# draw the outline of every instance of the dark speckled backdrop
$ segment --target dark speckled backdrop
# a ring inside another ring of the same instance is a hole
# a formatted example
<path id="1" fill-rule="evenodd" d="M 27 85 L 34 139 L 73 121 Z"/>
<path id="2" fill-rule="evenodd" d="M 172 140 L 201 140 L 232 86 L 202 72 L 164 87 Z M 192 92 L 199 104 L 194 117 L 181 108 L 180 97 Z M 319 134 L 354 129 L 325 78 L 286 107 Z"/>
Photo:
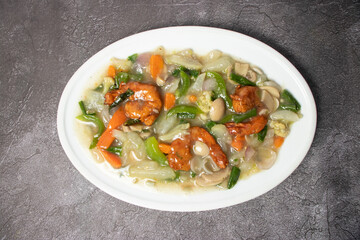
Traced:
<path id="1" fill-rule="evenodd" d="M 360 157 L 359 153 L 360 97 L 360 5 L 357 1 L 133 1 L 20 1 L 0 0 L 0 120 L 0 239 L 220 239 L 360 239 Z M 204 25 L 234 30 L 259 39 L 277 50 L 290 60 L 304 76 L 314 94 L 318 111 L 318 122 L 316 135 L 311 149 L 298 169 L 280 185 L 266 194 L 243 204 L 213 211 L 193 213 L 175 213 L 150 210 L 128 204 L 109 196 L 86 181 L 72 165 L 61 148 L 56 129 L 56 111 L 60 96 L 68 80 L 79 66 L 92 55 L 110 43 L 129 35 L 150 29 L 176 25 Z"/>

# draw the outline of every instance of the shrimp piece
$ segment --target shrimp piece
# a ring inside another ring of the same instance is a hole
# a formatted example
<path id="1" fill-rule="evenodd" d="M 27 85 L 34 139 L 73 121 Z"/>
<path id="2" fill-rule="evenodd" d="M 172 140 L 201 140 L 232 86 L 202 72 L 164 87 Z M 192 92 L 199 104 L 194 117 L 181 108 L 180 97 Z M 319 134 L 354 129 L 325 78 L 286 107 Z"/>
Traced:
<path id="1" fill-rule="evenodd" d="M 129 101 L 125 105 L 125 110 L 126 116 L 132 119 L 138 119 L 146 125 L 152 125 L 158 116 L 162 105 L 160 95 L 155 86 L 149 84 L 145 84 L 136 82 L 132 82 L 125 84 L 121 84 L 118 90 L 113 90 L 106 93 L 105 98 L 105 104 L 110 105 L 114 102 L 117 97 L 124 92 L 129 89 L 135 93 L 129 97 Z"/>
<path id="2" fill-rule="evenodd" d="M 169 164 L 169 166 L 175 170 L 179 170 L 188 171 L 190 170 L 190 161 L 192 157 L 192 155 L 190 151 L 190 145 L 191 147 L 190 140 L 190 136 L 188 135 L 181 139 L 179 138 L 175 140 L 171 143 L 171 150 L 167 157 Z"/>
<path id="3" fill-rule="evenodd" d="M 239 134 L 235 136 L 233 140 L 231 145 L 235 150 L 239 151 L 244 147 L 245 141 L 245 136 Z"/>
<path id="4" fill-rule="evenodd" d="M 220 146 L 215 140 L 210 133 L 205 130 L 204 128 L 198 127 L 192 127 L 190 130 L 191 141 L 193 142 L 198 141 L 205 143 L 209 148 L 210 152 L 210 155 L 213 160 L 217 165 L 217 166 L 221 168 L 225 168 L 228 164 L 228 160 L 225 154 L 222 150 Z"/>
<path id="5" fill-rule="evenodd" d="M 235 91 L 235 94 L 229 96 L 232 98 L 233 102 L 233 107 L 235 111 L 239 113 L 243 113 L 248 111 L 255 107 L 259 107 L 262 105 L 260 100 L 257 94 L 258 88 L 253 86 L 247 86 L 241 87 L 242 86 L 238 85 Z"/>
<path id="6" fill-rule="evenodd" d="M 266 126 L 267 122 L 267 118 L 265 116 L 259 115 L 261 116 L 256 116 L 252 118 L 249 122 L 243 123 L 235 123 L 233 122 L 225 123 L 226 128 L 227 127 L 230 134 L 243 136 L 258 133 Z"/>
<path id="7" fill-rule="evenodd" d="M 228 160 L 225 154 L 210 133 L 203 128 L 197 127 L 191 127 L 190 130 L 190 135 L 186 135 L 184 139 L 179 139 L 174 140 L 171 144 L 171 152 L 167 155 L 169 166 L 175 170 L 179 170 L 190 171 L 190 161 L 192 157 L 191 150 L 190 152 L 192 146 L 196 141 L 200 141 L 206 144 L 209 148 L 211 157 L 218 167 L 222 168 L 226 168 L 228 164 Z"/>

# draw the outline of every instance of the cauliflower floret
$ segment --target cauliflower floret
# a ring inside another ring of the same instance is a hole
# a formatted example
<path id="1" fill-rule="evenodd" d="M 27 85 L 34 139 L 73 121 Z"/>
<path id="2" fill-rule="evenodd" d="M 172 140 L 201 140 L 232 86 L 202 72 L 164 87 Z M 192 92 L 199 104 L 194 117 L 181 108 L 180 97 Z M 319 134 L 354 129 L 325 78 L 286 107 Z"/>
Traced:
<path id="1" fill-rule="evenodd" d="M 286 124 L 283 123 L 279 121 L 271 121 L 270 123 L 270 127 L 274 129 L 274 133 L 279 136 L 281 137 L 285 137 L 289 134 L 289 130 Z"/>
<path id="2" fill-rule="evenodd" d="M 112 59 L 111 57 L 111 62 L 116 68 L 117 69 L 121 71 L 128 72 L 130 69 L 132 65 L 132 62 L 130 60 L 124 59 L 120 59 L 113 57 Z"/>
<path id="3" fill-rule="evenodd" d="M 203 91 L 198 99 L 197 104 L 200 109 L 205 113 L 208 113 L 210 110 L 212 102 L 211 99 L 211 95 L 212 95 L 211 91 Z"/>

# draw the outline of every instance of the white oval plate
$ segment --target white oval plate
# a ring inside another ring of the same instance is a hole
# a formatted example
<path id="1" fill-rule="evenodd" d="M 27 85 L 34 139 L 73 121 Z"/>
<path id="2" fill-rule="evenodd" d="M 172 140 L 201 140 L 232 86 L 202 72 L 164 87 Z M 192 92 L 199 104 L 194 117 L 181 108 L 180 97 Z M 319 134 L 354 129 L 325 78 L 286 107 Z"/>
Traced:
<path id="1" fill-rule="evenodd" d="M 251 37 L 232 31 L 214 28 L 204 27 L 187 26 L 185 27 L 171 27 L 152 30 L 136 34 L 120 40 L 104 48 L 89 59 L 76 71 L 67 84 L 62 94 L 58 108 L 57 125 L 60 141 L 68 157 L 81 174 L 93 184 L 107 193 L 123 201 L 140 206 L 154 209 L 170 211 L 200 211 L 221 208 L 241 203 L 261 195 L 272 189 L 286 179 L 298 166 L 304 158 L 310 147 L 315 133 L 317 115 L 315 104 L 312 94 L 305 80 L 297 70 L 288 60 L 275 50 L 263 43 Z M 274 80 L 292 93 L 301 104 L 303 117 L 292 126 L 291 132 L 280 151 L 277 161 L 272 168 L 254 175 L 247 179 L 239 181 L 232 190 L 203 192 L 196 194 L 173 194 L 160 192 L 133 184 L 124 178 L 115 177 L 100 169 L 98 165 L 93 161 L 88 149 L 81 147 L 74 130 L 74 119 L 78 106 L 78 102 L 84 89 L 88 87 L 89 80 L 98 70 L 102 66 L 108 63 L 111 57 L 125 58 L 134 53 L 140 53 L 153 50 L 159 46 L 164 46 L 168 50 L 177 50 L 189 48 L 200 54 L 204 54 L 212 50 L 217 49 L 234 57 L 243 59 L 261 68 L 270 79 Z"/>

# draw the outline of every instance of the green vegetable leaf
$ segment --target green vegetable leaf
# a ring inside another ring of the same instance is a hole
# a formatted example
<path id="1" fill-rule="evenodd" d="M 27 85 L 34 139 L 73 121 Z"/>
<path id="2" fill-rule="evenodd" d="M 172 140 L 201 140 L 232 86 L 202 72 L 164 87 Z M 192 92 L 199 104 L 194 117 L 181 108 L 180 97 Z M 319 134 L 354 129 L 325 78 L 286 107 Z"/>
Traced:
<path id="1" fill-rule="evenodd" d="M 124 126 L 128 126 L 140 123 L 141 122 L 140 119 L 131 119 L 127 120 L 124 124 Z"/>
<path id="2" fill-rule="evenodd" d="M 238 180 L 240 175 L 240 169 L 238 167 L 234 166 L 233 166 L 231 170 L 230 176 L 228 182 L 228 186 L 227 184 L 228 189 L 232 189 L 230 188 L 234 187 Z"/>
<path id="3" fill-rule="evenodd" d="M 265 127 L 257 134 L 258 136 L 258 141 L 263 142 L 266 136 L 267 132 L 267 128 L 268 128 L 266 124 Z"/>
<path id="4" fill-rule="evenodd" d="M 138 54 L 137 55 L 136 53 L 132 55 L 127 58 L 129 60 L 133 63 L 137 60 Z"/>
<path id="5" fill-rule="evenodd" d="M 240 75 L 234 74 L 236 73 L 231 73 L 230 75 L 230 79 L 240 84 L 240 85 L 247 86 L 256 86 L 256 84 L 255 83 Z"/>
<path id="6" fill-rule="evenodd" d="M 194 119 L 196 116 L 196 114 L 190 113 L 177 113 L 177 117 L 180 119 Z"/>
<path id="7" fill-rule="evenodd" d="M 115 146 L 111 147 L 108 147 L 110 148 L 106 149 L 107 151 L 115 154 L 119 156 L 121 156 L 122 152 L 122 147 L 120 146 L 117 147 Z"/>
<path id="8" fill-rule="evenodd" d="M 110 106 L 110 108 L 112 108 L 116 106 L 120 103 L 124 101 L 129 97 L 135 93 L 130 89 L 127 89 L 126 92 L 123 93 L 118 96 L 115 100 Z"/>

